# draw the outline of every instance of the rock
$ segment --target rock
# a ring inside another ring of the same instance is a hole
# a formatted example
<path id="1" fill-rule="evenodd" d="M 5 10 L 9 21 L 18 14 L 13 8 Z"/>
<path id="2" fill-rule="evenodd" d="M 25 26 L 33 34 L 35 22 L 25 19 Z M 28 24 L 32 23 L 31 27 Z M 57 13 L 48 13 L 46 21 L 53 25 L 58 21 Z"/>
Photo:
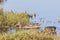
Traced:
<path id="1" fill-rule="evenodd" d="M 56 35 L 56 27 L 54 26 L 49 26 L 45 27 L 43 31 L 41 31 L 47 34 L 48 34 Z"/>

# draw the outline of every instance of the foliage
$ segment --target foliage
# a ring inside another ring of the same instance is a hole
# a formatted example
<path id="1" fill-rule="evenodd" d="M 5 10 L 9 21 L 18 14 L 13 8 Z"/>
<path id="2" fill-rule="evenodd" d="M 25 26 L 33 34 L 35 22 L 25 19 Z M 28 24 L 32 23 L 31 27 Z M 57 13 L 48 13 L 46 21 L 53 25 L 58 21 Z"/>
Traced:
<path id="1" fill-rule="evenodd" d="M 0 35 L 0 40 L 60 40 L 58 39 L 59 37 L 55 35 L 46 35 L 37 31 L 33 31 L 27 30 L 29 31 L 22 31 L 14 33 L 9 35 L 5 34 L 4 35 Z"/>
<path id="2" fill-rule="evenodd" d="M 6 26 L 6 22 L 7 20 L 5 15 L 4 17 L 3 9 L 0 9 L 0 33 L 3 32 L 4 32 L 8 29 L 4 26 Z"/>
<path id="3" fill-rule="evenodd" d="M 30 20 L 29 20 L 30 19 L 30 15 L 28 13 L 12 13 L 12 12 L 8 12 L 8 13 L 7 12 L 3 12 L 3 9 L 0 9 L 0 30 L 4 32 L 7 31 L 8 28 L 15 27 L 17 22 L 20 22 L 21 23 L 21 25 L 24 25 L 30 23 Z M 4 31 L 3 31 L 4 30 Z"/>
<path id="4" fill-rule="evenodd" d="M 4 1 L 2 0 L 0 0 L 0 3 Z"/>
<path id="5" fill-rule="evenodd" d="M 4 2 L 4 1 L 8 1 L 6 0 L 0 0 L 0 4 Z"/>
<path id="6" fill-rule="evenodd" d="M 25 13 L 8 13 L 4 15 L 6 16 L 8 20 L 8 25 L 9 23 L 13 24 L 17 22 L 20 22 L 22 25 L 27 24 L 30 22 L 29 18 L 30 20 L 29 14 Z"/>

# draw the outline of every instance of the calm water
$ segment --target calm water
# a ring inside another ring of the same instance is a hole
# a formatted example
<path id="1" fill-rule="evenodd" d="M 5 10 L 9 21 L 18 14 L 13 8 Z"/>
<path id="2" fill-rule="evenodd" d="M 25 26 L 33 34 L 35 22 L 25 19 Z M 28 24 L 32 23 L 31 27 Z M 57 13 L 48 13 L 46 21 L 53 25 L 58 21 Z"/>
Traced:
<path id="1" fill-rule="evenodd" d="M 58 23 L 58 20 L 60 21 L 60 18 L 58 17 L 58 15 L 55 16 L 55 17 L 51 17 L 51 14 L 50 17 L 48 16 L 46 17 L 46 15 L 43 15 L 44 14 L 40 15 L 40 14 L 38 14 L 36 15 L 36 18 L 34 16 L 32 20 L 32 22 L 35 22 L 38 23 L 42 25 L 39 27 L 44 28 L 48 26 L 55 26 L 56 27 L 56 31 L 58 35 L 60 35 L 60 23 Z M 42 15 L 43 15 L 43 16 Z M 54 15 L 53 15 L 54 16 Z"/>

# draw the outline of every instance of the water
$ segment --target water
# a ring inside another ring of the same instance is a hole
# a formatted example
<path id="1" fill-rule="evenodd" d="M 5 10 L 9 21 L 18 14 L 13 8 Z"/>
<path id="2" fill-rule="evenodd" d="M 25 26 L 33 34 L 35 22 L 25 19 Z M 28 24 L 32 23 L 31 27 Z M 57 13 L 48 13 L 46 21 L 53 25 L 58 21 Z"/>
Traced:
<path id="1" fill-rule="evenodd" d="M 42 27 L 38 30 L 42 30 L 44 28 L 48 26 L 55 26 L 56 27 L 56 31 L 59 36 L 60 34 L 60 23 L 54 21 L 50 22 L 52 21 L 48 22 L 45 20 L 44 22 L 42 21 L 35 21 L 34 19 L 35 22 L 41 24 L 40 27 Z M 12 30 L 9 29 L 7 32 L 7 34 L 10 34 L 16 32 L 16 29 L 18 28 L 12 28 Z"/>
<path id="2" fill-rule="evenodd" d="M 35 19 L 34 16 L 31 20 L 30 18 L 31 22 L 42 24 L 39 26 L 42 27 L 38 30 L 40 30 L 48 26 L 55 26 L 56 27 L 56 31 L 59 36 L 60 34 L 60 23 L 58 23 L 56 19 L 52 18 L 54 19 L 50 19 L 46 18 L 48 19 L 41 18 L 41 20 L 39 19 L 40 15 L 38 18 L 38 15 Z M 8 31 L 7 33 L 10 34 L 15 32 L 16 30 L 16 28 L 12 28 L 14 29 Z"/>
<path id="3" fill-rule="evenodd" d="M 56 27 L 56 31 L 59 36 L 60 34 L 60 24 L 56 22 L 57 23 L 42 23 L 41 27 L 44 28 L 48 26 L 55 26 Z"/>
<path id="4" fill-rule="evenodd" d="M 59 36 L 60 34 L 60 26 L 59 28 L 58 26 L 56 31 Z"/>
<path id="5" fill-rule="evenodd" d="M 46 19 L 46 18 L 45 19 L 40 16 L 38 17 L 38 16 L 31 21 L 34 22 L 38 23 L 42 25 L 40 26 L 42 29 L 48 26 L 55 26 L 56 27 L 56 31 L 58 35 L 60 35 L 60 23 L 58 23 L 58 19 L 50 18 L 50 19 L 49 18 Z M 40 17 L 40 19 L 39 18 Z M 42 19 L 40 20 L 40 19 Z"/>

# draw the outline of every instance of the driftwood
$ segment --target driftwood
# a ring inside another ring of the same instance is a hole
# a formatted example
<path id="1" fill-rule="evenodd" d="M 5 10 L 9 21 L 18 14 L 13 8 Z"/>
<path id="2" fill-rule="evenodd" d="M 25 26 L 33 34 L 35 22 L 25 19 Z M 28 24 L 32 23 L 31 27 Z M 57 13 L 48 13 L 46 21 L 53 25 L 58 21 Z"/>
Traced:
<path id="1" fill-rule="evenodd" d="M 40 28 L 40 24 L 36 23 L 30 24 L 28 24 L 22 27 L 20 23 L 18 21 L 17 26 L 19 29 L 36 29 Z"/>
<path id="2" fill-rule="evenodd" d="M 40 24 L 36 23 L 32 23 L 34 24 L 29 24 L 22 27 L 24 29 L 36 29 L 40 28 Z"/>

